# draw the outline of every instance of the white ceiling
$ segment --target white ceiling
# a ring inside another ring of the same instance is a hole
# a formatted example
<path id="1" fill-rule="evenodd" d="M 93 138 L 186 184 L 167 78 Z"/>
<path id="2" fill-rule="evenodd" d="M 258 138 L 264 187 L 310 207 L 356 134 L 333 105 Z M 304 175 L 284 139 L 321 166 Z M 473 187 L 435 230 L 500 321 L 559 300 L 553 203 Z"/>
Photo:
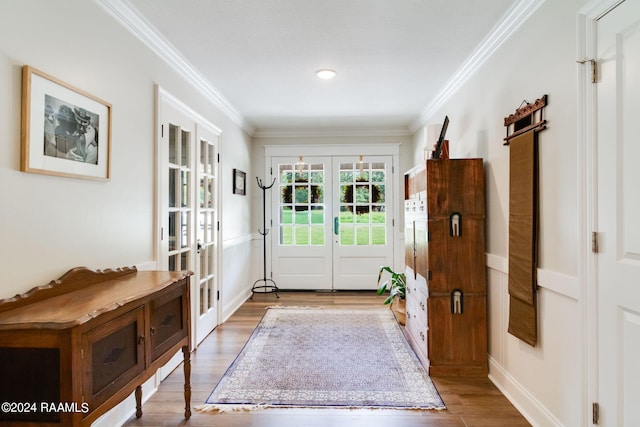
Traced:
<path id="1" fill-rule="evenodd" d="M 427 111 L 465 65 L 472 63 L 479 50 L 485 49 L 497 32 L 504 31 L 505 22 L 524 0 L 106 0 L 142 20 L 133 26 L 142 26 L 166 45 L 158 53 L 166 55 L 168 48 L 190 66 L 252 133 L 308 129 L 385 129 L 414 130 Z M 314 71 L 326 67 L 335 69 L 338 74 L 334 80 L 324 81 L 315 78 Z"/>

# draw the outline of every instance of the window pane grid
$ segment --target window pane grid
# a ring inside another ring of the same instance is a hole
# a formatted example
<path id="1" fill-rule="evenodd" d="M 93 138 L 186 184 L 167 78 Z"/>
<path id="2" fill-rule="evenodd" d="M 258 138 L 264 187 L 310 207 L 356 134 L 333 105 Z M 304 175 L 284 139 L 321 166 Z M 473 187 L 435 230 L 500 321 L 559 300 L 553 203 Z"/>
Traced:
<path id="1" fill-rule="evenodd" d="M 168 176 L 169 180 L 168 197 L 168 258 L 169 270 L 182 270 L 191 268 L 190 255 L 192 242 L 191 235 L 194 225 L 192 221 L 192 208 L 197 201 L 192 200 L 191 189 L 191 160 L 191 132 L 173 124 L 169 124 L 168 159 Z"/>
<path id="2" fill-rule="evenodd" d="M 339 203 L 340 209 L 339 224 L 339 243 L 346 246 L 355 245 L 386 245 L 386 199 L 385 195 L 386 185 L 386 167 L 384 162 L 368 162 L 360 161 L 350 163 L 344 162 L 340 163 L 339 178 Z"/>
<path id="3" fill-rule="evenodd" d="M 325 236 L 324 215 L 325 210 L 324 189 L 324 164 L 302 164 L 283 164 L 278 166 L 279 176 L 280 206 L 279 213 L 279 244 L 286 246 L 297 246 L 324 245 Z"/>

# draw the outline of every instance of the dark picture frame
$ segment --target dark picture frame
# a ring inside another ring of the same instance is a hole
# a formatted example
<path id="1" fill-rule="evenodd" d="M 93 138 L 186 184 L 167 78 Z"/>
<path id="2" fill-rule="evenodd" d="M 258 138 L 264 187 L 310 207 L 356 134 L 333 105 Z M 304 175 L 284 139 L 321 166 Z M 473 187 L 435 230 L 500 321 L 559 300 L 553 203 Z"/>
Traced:
<path id="1" fill-rule="evenodd" d="M 110 179 L 111 113 L 111 105 L 100 99 L 32 67 L 23 65 L 22 100 L 21 171 L 34 173 L 105 181 Z"/>
<path id="2" fill-rule="evenodd" d="M 238 169 L 233 168 L 233 194 L 246 195 L 246 173 Z"/>

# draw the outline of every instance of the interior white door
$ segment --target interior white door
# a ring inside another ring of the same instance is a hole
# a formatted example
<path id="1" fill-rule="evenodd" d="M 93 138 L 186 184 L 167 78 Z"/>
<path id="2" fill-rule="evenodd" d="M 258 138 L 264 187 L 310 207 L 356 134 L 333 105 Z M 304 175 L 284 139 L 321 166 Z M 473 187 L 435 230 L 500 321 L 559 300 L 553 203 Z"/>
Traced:
<path id="1" fill-rule="evenodd" d="M 597 85 L 598 114 L 597 155 L 598 184 L 597 189 L 598 208 L 599 252 L 597 256 L 598 318 L 598 396 L 600 407 L 600 426 L 640 426 L 640 332 L 640 192 L 637 187 L 640 180 L 640 78 L 640 0 L 627 0 L 597 21 L 597 46 L 600 81 Z"/>
<path id="2" fill-rule="evenodd" d="M 218 248 L 217 224 L 219 207 L 217 171 L 217 157 L 219 130 L 165 92 L 158 88 L 158 167 L 157 171 L 158 199 L 158 269 L 171 271 L 188 270 L 195 272 L 190 281 L 191 328 L 194 347 L 217 326 L 218 316 L 217 280 Z"/>
<path id="3" fill-rule="evenodd" d="M 196 240 L 192 237 L 194 208 L 193 197 L 193 143 L 195 135 L 195 122 L 185 114 L 169 105 L 165 105 L 162 111 L 160 144 L 158 148 L 159 158 L 159 166 L 158 171 L 160 231 L 159 248 L 159 268 L 172 271 L 181 270 L 193 270 L 193 245 Z"/>
<path id="4" fill-rule="evenodd" d="M 332 289 L 331 191 L 331 157 L 306 157 L 302 158 L 274 157 L 272 161 L 272 169 L 276 182 L 271 191 L 273 211 L 272 218 L 272 278 L 281 289 L 326 290 Z"/>
<path id="5" fill-rule="evenodd" d="M 200 343 L 218 324 L 218 247 L 217 243 L 218 223 L 218 143 L 219 133 L 212 129 L 201 124 L 197 124 L 196 130 L 197 168 L 196 168 L 198 191 L 195 216 L 197 227 L 196 254 L 197 252 L 195 279 L 198 285 L 198 290 L 196 296 L 197 317 L 196 322 L 196 342 Z"/>
<path id="6" fill-rule="evenodd" d="M 393 191 L 392 156 L 352 156 L 350 157 L 334 157 L 333 162 L 334 190 L 333 213 L 334 217 L 333 252 L 333 288 L 339 290 L 355 290 L 376 289 L 378 273 L 381 266 L 393 266 L 393 230 L 392 199 Z"/>

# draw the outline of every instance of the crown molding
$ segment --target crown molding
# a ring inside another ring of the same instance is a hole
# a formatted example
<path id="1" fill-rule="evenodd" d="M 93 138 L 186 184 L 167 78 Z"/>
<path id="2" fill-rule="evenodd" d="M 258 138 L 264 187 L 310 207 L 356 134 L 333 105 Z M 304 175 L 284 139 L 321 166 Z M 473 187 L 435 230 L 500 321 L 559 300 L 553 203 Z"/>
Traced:
<path id="1" fill-rule="evenodd" d="M 368 156 L 381 155 L 391 155 L 398 156 L 401 144 L 399 143 L 382 143 L 360 144 L 333 144 L 310 144 L 288 145 L 263 145 L 265 157 L 297 157 L 301 155 L 307 157 L 326 156 L 329 148 L 332 156 L 347 156 L 357 154 Z"/>
<path id="2" fill-rule="evenodd" d="M 272 128 L 256 129 L 252 136 L 256 138 L 300 138 L 323 137 L 404 137 L 412 135 L 413 132 L 407 127 L 401 126 L 395 127 L 337 127 L 315 128 Z"/>
<path id="3" fill-rule="evenodd" d="M 520 0 L 511 7 L 464 63 L 445 84 L 432 101 L 421 113 L 409 128 L 414 133 L 421 127 L 427 124 L 428 120 L 441 108 L 498 49 L 506 41 L 541 7 L 545 0 Z"/>
<path id="4" fill-rule="evenodd" d="M 117 20 L 121 24 L 162 59 L 175 69 L 186 80 L 202 93 L 217 107 L 235 123 L 251 136 L 255 130 L 239 111 L 200 73 L 180 54 L 178 50 L 160 35 L 155 28 L 124 0 L 93 0 Z"/>

